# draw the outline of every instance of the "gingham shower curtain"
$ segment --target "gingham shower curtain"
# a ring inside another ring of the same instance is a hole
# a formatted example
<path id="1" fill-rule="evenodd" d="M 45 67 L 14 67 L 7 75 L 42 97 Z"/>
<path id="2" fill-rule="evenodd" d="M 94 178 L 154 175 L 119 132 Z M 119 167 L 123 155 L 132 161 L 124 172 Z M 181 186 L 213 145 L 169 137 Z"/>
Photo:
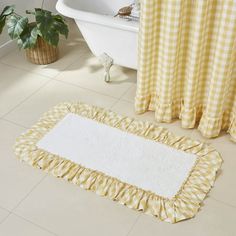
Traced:
<path id="1" fill-rule="evenodd" d="M 181 118 L 183 128 L 195 128 L 197 125 L 203 136 L 210 138 L 218 136 L 221 130 L 225 130 L 229 132 L 233 141 L 236 141 L 236 0 L 141 0 L 141 13 L 139 43 L 139 67 L 137 89 L 135 103 L 135 108 L 138 113 L 142 113 L 148 110 L 154 110 L 157 122 L 169 122 L 175 118 Z"/>

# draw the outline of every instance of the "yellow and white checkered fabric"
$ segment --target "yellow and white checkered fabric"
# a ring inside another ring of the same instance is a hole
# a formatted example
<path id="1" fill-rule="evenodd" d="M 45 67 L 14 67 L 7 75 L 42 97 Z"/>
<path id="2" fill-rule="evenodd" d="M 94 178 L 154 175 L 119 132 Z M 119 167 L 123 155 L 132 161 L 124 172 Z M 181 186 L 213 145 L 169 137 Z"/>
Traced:
<path id="1" fill-rule="evenodd" d="M 93 191 L 102 196 L 106 196 L 111 199 L 129 207 L 156 217 L 164 221 L 174 223 L 194 217 L 201 206 L 202 202 L 214 184 L 217 172 L 221 166 L 222 162 L 220 154 L 211 147 L 199 141 L 195 141 L 185 137 L 176 136 L 164 128 L 146 121 L 135 120 L 134 118 L 126 117 L 105 109 L 78 102 L 79 103 L 63 103 L 56 106 L 49 111 L 30 129 L 20 136 L 17 140 L 15 147 L 15 151 L 16 155 L 20 160 L 28 163 L 34 167 L 44 170 L 59 178 L 62 178 L 79 186 L 85 189 Z M 166 145 L 173 149 L 192 154 L 198 156 L 194 166 L 188 175 L 175 196 L 171 198 L 165 198 L 154 193 L 149 190 L 145 190 L 137 186 L 131 185 L 97 170 L 90 169 L 73 162 L 72 161 L 37 147 L 38 142 L 60 122 L 64 117 L 71 113 L 78 115 L 97 122 L 134 135 Z"/>
<path id="2" fill-rule="evenodd" d="M 178 117 L 182 119 L 182 126 L 185 128 L 194 128 L 199 121 L 198 128 L 205 137 L 214 137 L 218 136 L 221 130 L 226 130 L 230 133 L 233 140 L 236 141 L 236 1 L 232 0 L 141 0 L 141 15 L 139 41 L 139 65 L 138 80 L 135 104 L 136 110 L 139 114 L 149 110 L 154 110 L 157 122 L 169 122 L 174 118 Z"/>

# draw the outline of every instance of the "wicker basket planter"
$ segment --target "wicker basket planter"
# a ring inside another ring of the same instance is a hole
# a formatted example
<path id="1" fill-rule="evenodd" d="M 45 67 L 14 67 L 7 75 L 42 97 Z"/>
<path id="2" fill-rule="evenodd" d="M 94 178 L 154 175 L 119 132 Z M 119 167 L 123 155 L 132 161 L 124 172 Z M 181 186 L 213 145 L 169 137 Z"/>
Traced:
<path id="1" fill-rule="evenodd" d="M 52 63 L 56 61 L 59 57 L 59 52 L 58 47 L 55 47 L 49 44 L 44 40 L 40 37 L 38 37 L 37 42 L 34 48 L 32 48 L 26 49 L 26 56 L 29 61 L 35 64 L 39 64 L 43 65 Z"/>
<path id="2" fill-rule="evenodd" d="M 12 4 L 8 6 L 5 6 L 2 12 L 0 10 L 0 34 L 2 33 L 5 25 L 9 26 L 8 27 L 8 33 L 11 39 L 15 41 L 20 49 L 25 49 L 26 53 L 26 58 L 31 62 L 35 64 L 39 64 L 43 65 L 51 63 L 56 61 L 59 57 L 58 45 L 61 34 L 67 39 L 69 31 L 68 26 L 64 18 L 60 15 L 54 14 L 50 11 L 40 8 L 36 8 L 33 10 L 26 10 L 27 15 L 31 15 L 31 17 L 23 16 L 15 12 L 15 8 Z M 30 20 L 33 15 L 34 20 L 32 21 Z"/>

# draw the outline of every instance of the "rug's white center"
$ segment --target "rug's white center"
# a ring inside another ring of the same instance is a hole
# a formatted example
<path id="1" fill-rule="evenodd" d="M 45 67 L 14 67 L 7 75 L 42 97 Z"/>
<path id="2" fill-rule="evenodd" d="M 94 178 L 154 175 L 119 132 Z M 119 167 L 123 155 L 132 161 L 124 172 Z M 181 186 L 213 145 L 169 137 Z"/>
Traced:
<path id="1" fill-rule="evenodd" d="M 140 188 L 151 191 L 161 196 L 171 198 L 177 193 L 181 186 L 188 176 L 196 160 L 196 155 L 186 153 L 167 146 L 163 144 L 134 135 L 120 130 L 74 114 L 70 113 L 65 118 L 60 121 L 57 125 L 38 142 L 37 146 L 42 149 L 70 160 L 84 167 L 102 172 L 109 176 L 114 177 L 122 181 Z"/>

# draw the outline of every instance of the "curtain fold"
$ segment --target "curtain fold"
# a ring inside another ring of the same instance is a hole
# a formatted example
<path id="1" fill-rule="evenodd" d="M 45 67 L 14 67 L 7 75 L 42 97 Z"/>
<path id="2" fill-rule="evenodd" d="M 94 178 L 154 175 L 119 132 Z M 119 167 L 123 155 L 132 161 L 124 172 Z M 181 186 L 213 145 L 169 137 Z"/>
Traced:
<path id="1" fill-rule="evenodd" d="M 137 113 L 142 113 L 148 110 L 155 110 L 155 117 L 158 122 L 171 122 L 172 119 L 181 118 L 183 128 L 195 128 L 197 125 L 203 136 L 210 138 L 218 136 L 221 130 L 227 131 L 231 134 L 232 140 L 236 142 L 236 1 L 232 0 L 141 0 L 141 12 L 139 42 L 139 66 L 137 88 L 135 103 L 135 108 Z"/>

